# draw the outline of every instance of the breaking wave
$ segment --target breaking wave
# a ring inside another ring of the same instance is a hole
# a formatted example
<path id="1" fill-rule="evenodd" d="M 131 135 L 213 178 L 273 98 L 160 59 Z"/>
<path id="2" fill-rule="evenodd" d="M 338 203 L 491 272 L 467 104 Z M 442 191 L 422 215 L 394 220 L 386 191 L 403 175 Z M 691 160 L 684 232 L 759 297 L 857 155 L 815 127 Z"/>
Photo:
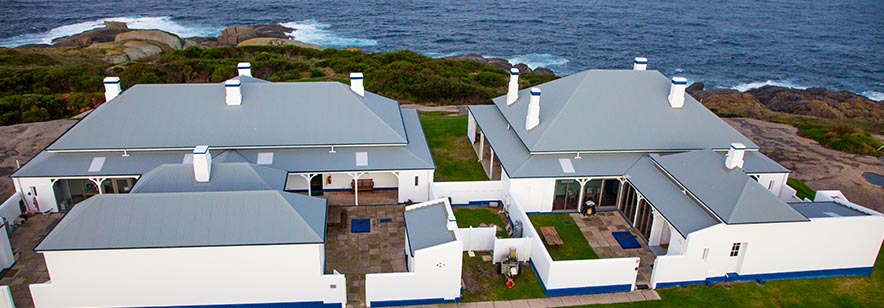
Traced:
<path id="1" fill-rule="evenodd" d="M 182 25 L 172 20 L 172 17 L 167 16 L 153 17 L 133 17 L 118 17 L 104 18 L 72 24 L 57 27 L 45 32 L 39 33 L 25 34 L 3 39 L 0 39 L 0 46 L 5 47 L 14 47 L 27 44 L 51 44 L 54 39 L 69 36 L 93 29 L 104 27 L 104 21 L 116 21 L 126 23 L 130 29 L 157 29 L 173 33 L 182 37 L 205 37 L 216 36 L 220 33 L 221 27 L 191 26 Z"/>
<path id="2" fill-rule="evenodd" d="M 316 21 L 311 19 L 303 21 L 280 23 L 280 25 L 297 30 L 287 35 L 295 40 L 318 45 L 329 48 L 366 47 L 375 46 L 379 43 L 375 40 L 360 38 L 354 38 L 329 30 L 330 25 Z"/>

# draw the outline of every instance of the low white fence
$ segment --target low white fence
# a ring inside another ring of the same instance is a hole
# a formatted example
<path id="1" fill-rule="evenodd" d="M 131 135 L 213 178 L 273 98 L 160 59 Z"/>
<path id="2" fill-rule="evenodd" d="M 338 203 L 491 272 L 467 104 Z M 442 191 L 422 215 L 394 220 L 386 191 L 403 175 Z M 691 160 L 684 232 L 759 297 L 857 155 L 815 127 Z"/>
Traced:
<path id="1" fill-rule="evenodd" d="M 518 261 L 528 261 L 531 256 L 531 238 L 499 238 L 494 241 L 493 254 L 493 262 L 496 263 L 500 262 L 508 258 L 511 249 L 516 249 L 517 257 Z"/>
<path id="2" fill-rule="evenodd" d="M 451 198 L 452 204 L 467 204 L 471 202 L 482 201 L 496 201 L 502 199 L 502 185 L 500 181 L 468 181 L 464 182 L 433 182 L 430 187 L 432 199 L 447 197 Z"/>
<path id="3" fill-rule="evenodd" d="M 654 269 L 651 278 L 651 288 L 657 288 L 657 284 L 666 284 L 691 281 L 701 281 L 706 279 L 706 268 L 702 266 L 697 266 L 699 260 L 695 257 L 693 258 L 683 255 L 667 255 L 665 256 L 657 256 L 654 263 Z"/>
<path id="4" fill-rule="evenodd" d="M 456 233 L 457 239 L 463 242 L 463 251 L 489 251 L 494 249 L 497 230 L 497 226 L 492 226 L 490 227 L 480 227 L 458 228 Z"/>
<path id="5" fill-rule="evenodd" d="M 5 285 L 0 285 L 0 308 L 15 308 L 14 302 L 13 299 L 9 286 Z"/>
<path id="6" fill-rule="evenodd" d="M 10 227 L 10 231 L 15 229 L 14 221 L 22 214 L 20 206 L 20 201 L 22 200 L 22 196 L 19 192 L 15 192 L 4 202 L 0 206 L 0 217 L 5 218 Z"/>
<path id="7" fill-rule="evenodd" d="M 640 259 L 636 257 L 602 259 L 582 260 L 554 261 L 547 251 L 540 237 L 531 223 L 527 214 L 520 208 L 516 202 L 512 202 L 509 208 L 509 212 L 513 220 L 521 220 L 523 227 L 523 235 L 529 242 L 531 260 L 538 275 L 541 279 L 548 295 L 558 295 L 555 289 L 597 288 L 598 292 L 629 291 L 634 290 Z M 591 294 L 596 291 L 584 291 Z"/>

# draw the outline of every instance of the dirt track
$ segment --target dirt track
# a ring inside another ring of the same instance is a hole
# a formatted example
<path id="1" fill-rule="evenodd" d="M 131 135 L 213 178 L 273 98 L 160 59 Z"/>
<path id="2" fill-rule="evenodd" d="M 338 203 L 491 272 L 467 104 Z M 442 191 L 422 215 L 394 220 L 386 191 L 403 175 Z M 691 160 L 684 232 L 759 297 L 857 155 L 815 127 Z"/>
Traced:
<path id="1" fill-rule="evenodd" d="M 16 169 L 16 159 L 23 165 L 25 163 L 63 133 L 77 121 L 73 120 L 56 120 L 52 121 L 12 125 L 8 126 L 0 126 L 0 178 L 0 197 L 4 200 L 13 192 L 14 188 L 12 181 L 9 177 Z"/>

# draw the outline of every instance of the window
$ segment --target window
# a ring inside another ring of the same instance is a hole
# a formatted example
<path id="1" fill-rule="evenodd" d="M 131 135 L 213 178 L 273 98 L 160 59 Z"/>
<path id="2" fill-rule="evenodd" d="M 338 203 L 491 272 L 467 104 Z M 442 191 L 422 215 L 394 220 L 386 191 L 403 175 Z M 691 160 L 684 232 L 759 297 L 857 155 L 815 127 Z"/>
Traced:
<path id="1" fill-rule="evenodd" d="M 414 178 L 414 186 L 419 186 L 419 178 L 420 177 L 416 176 Z"/>
<path id="2" fill-rule="evenodd" d="M 709 248 L 704 248 L 702 258 L 703 261 L 706 261 L 708 256 L 709 250 Z"/>
<path id="3" fill-rule="evenodd" d="M 741 246 L 741 243 L 733 243 L 732 248 L 730 254 L 731 257 L 737 257 L 739 254 Z"/>

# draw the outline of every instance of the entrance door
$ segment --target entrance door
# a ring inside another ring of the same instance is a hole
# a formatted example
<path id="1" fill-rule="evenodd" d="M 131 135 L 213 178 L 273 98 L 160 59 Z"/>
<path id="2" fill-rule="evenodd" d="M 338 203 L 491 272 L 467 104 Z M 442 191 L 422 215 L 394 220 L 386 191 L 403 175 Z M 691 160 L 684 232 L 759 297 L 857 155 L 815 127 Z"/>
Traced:
<path id="1" fill-rule="evenodd" d="M 312 197 L 313 196 L 322 196 L 323 194 L 323 180 L 324 178 L 322 174 L 318 174 L 311 178 L 310 184 L 309 182 Z"/>
<path id="2" fill-rule="evenodd" d="M 634 226 L 639 232 L 646 240 L 650 238 L 651 226 L 652 228 L 653 215 L 650 204 L 646 202 L 643 198 L 639 203 L 635 221 Z"/>
<path id="3" fill-rule="evenodd" d="M 575 211 L 578 209 L 580 184 L 575 180 L 556 180 L 553 204 L 553 210 L 562 210 Z"/>

